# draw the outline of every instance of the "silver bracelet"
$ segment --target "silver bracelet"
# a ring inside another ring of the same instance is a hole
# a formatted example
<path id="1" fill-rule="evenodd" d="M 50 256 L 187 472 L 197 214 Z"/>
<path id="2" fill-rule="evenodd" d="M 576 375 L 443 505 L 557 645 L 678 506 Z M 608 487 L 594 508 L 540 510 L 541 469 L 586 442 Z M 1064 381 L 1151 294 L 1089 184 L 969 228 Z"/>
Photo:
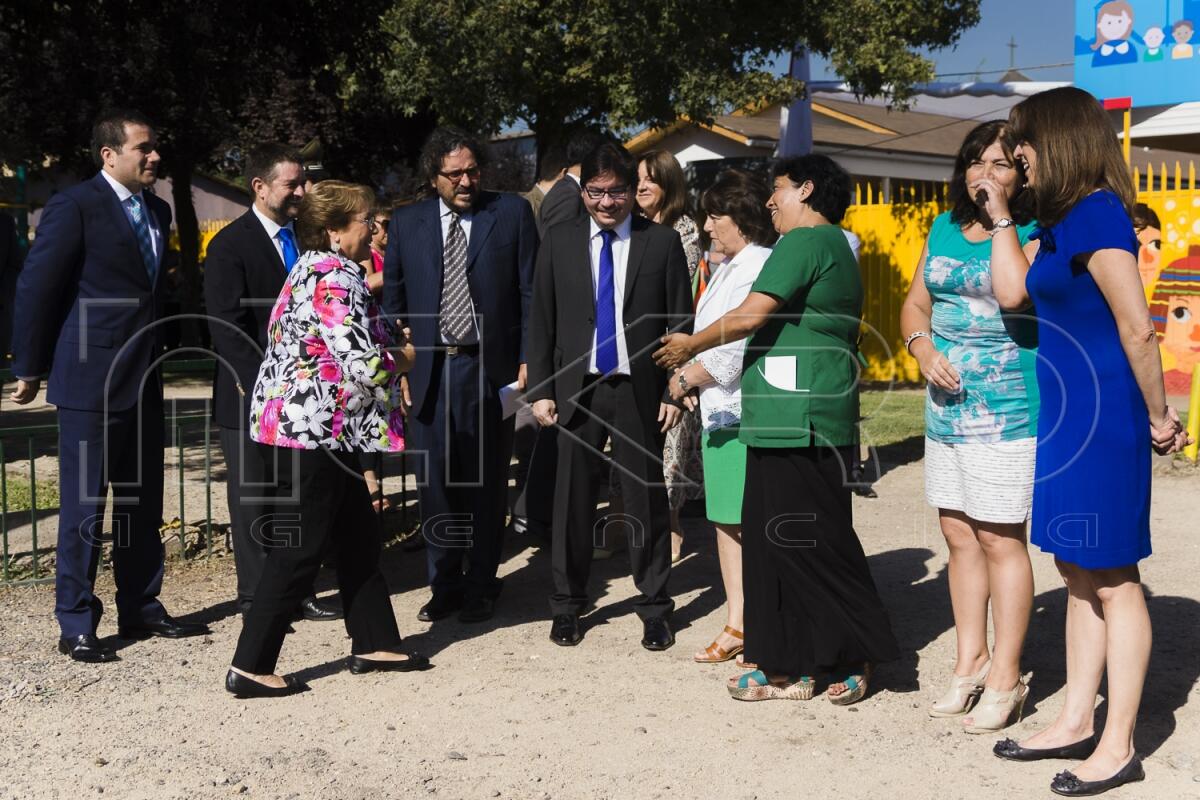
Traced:
<path id="1" fill-rule="evenodd" d="M 923 331 L 914 331 L 905 339 L 904 344 L 906 350 L 911 356 L 911 345 L 917 338 L 930 338 L 929 332 Z"/>

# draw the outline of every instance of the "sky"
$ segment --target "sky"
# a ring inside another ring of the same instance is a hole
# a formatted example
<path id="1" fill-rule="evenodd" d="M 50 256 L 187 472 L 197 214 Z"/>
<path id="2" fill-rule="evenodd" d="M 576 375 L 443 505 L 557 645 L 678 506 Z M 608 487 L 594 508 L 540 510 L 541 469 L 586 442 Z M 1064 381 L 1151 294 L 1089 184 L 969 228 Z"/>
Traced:
<path id="1" fill-rule="evenodd" d="M 964 32 L 955 48 L 925 53 L 934 60 L 939 75 L 950 81 L 970 81 L 978 70 L 983 81 L 997 80 L 1010 64 L 1009 41 L 1016 37 L 1015 65 L 1033 80 L 1072 80 L 1072 66 L 1032 70 L 1027 67 L 1070 62 L 1072 58 L 1074 27 L 1074 0 L 983 0 L 980 7 L 981 19 L 978 25 Z M 811 67 L 813 80 L 833 80 L 837 78 L 823 59 L 814 58 Z M 783 69 L 788 67 L 784 58 Z"/>

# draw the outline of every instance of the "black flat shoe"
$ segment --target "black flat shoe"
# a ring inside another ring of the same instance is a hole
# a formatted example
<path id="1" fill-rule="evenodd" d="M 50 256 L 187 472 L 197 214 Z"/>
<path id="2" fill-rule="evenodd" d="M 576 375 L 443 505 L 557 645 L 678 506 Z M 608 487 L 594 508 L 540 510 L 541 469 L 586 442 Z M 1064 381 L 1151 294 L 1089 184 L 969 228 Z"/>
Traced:
<path id="1" fill-rule="evenodd" d="M 661 617 L 654 617 L 644 620 L 644 636 L 641 642 L 642 646 L 648 650 L 655 651 L 666 650 L 676 642 L 666 619 Z"/>
<path id="2" fill-rule="evenodd" d="M 1098 795 L 1125 784 L 1143 780 L 1145 776 L 1140 758 L 1135 753 L 1129 762 L 1110 778 L 1096 781 L 1083 781 L 1069 771 L 1064 771 L 1055 776 L 1050 786 L 1051 791 L 1062 796 L 1074 797 Z"/>
<path id="3" fill-rule="evenodd" d="M 1097 740 L 1094 733 L 1091 737 L 1071 744 L 1055 748 L 1035 749 L 1022 748 L 1015 740 L 1008 738 L 996 743 L 993 749 L 993 754 L 1002 759 L 1017 761 L 1031 761 L 1051 759 L 1085 760 L 1093 753 L 1097 745 Z"/>
<path id="4" fill-rule="evenodd" d="M 73 660 L 85 663 L 98 663 L 111 662 L 120 660 L 115 651 L 107 645 L 103 644 L 99 638 L 92 634 L 84 634 L 73 637 L 60 637 L 58 644 L 58 651 L 69 656 Z"/>
<path id="5" fill-rule="evenodd" d="M 153 621 L 144 621 L 132 624 L 121 624 L 118 628 L 118 634 L 121 638 L 130 639 L 144 639 L 149 637 L 184 638 L 212 633 L 206 624 L 190 623 L 180 621 L 166 615 L 160 619 Z"/>
<path id="6" fill-rule="evenodd" d="M 274 687 L 263 684 L 234 671 L 229 669 L 226 676 L 225 689 L 239 699 L 270 698 L 282 697 L 304 692 L 309 690 L 308 685 L 288 675 L 284 678 L 286 686 L 280 687 Z"/>
<path id="7" fill-rule="evenodd" d="M 550 636 L 551 641 L 560 646 L 575 646 L 581 641 L 582 635 L 578 616 L 573 614 L 559 614 L 554 616 Z"/>
<path id="8" fill-rule="evenodd" d="M 349 656 L 348 660 L 349 670 L 352 674 L 362 674 L 370 672 L 400 672 L 423 671 L 431 667 L 430 661 L 425 656 L 411 652 L 406 660 L 391 660 L 369 659 L 354 655 Z"/>
<path id="9" fill-rule="evenodd" d="M 297 619 L 302 618 L 309 621 L 334 621 L 342 619 L 343 615 L 342 611 L 335 606 L 318 601 L 315 596 L 310 596 L 301 602 L 297 612 Z"/>

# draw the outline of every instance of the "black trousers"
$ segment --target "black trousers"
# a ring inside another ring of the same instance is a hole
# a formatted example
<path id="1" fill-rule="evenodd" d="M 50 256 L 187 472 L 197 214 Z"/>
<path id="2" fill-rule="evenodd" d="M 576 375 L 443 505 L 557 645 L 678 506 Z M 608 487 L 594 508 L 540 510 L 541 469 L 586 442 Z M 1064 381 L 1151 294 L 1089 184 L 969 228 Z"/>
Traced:
<path id="1" fill-rule="evenodd" d="M 327 542 L 337 554 L 337 582 L 345 614 L 345 627 L 352 640 L 351 653 L 358 654 L 397 648 L 401 641 L 385 580 L 380 570 L 381 537 L 378 517 L 372 509 L 370 497 L 355 454 L 316 450 L 296 450 L 298 527 L 288 528 L 278 522 L 273 526 L 274 545 L 269 549 L 253 603 L 245 617 L 232 665 L 251 674 L 273 674 L 288 624 L 298 603 L 312 587 Z"/>
<path id="2" fill-rule="evenodd" d="M 434 597 L 495 597 L 501 588 L 496 576 L 502 552 L 507 489 L 507 459 L 511 451 L 512 421 L 503 419 L 498 392 L 483 372 L 479 351 L 450 356 L 439 350 L 435 355 L 431 381 L 438 394 L 425 404 L 420 415 L 410 415 L 407 422 L 409 452 L 416 457 L 423 534 L 425 538 L 429 583 Z"/>
<path id="3" fill-rule="evenodd" d="M 547 531 L 552 527 L 553 503 L 558 457 L 557 428 L 541 428 L 533 417 L 531 407 L 525 407 L 515 415 L 514 452 L 517 462 L 515 477 L 516 498 L 511 506 L 514 516 L 523 517 Z"/>
<path id="4" fill-rule="evenodd" d="M 885 607 L 876 590 L 862 546 L 853 527 L 851 494 L 846 482 L 853 449 L 825 447 L 785 448 L 749 447 L 743 505 L 743 581 L 745 600 L 745 658 L 767 672 L 797 677 L 895 659 L 899 652 Z"/>
<path id="5" fill-rule="evenodd" d="M 670 567 L 669 513 L 662 466 L 663 437 L 654 420 L 644 420 L 640 417 L 632 383 L 627 377 L 619 376 L 589 382 L 579 399 L 579 410 L 559 433 L 558 473 L 554 501 L 552 537 L 553 594 L 549 601 L 553 614 L 581 614 L 587 603 L 587 584 L 594 545 L 604 545 L 604 530 L 594 521 L 598 490 L 607 481 L 608 465 L 602 449 L 611 438 L 613 461 L 620 476 L 625 513 L 622 522 L 629 534 L 629 554 L 633 579 L 642 596 L 634 606 L 641 619 L 668 616 L 675 606 L 667 590 Z"/>
<path id="6" fill-rule="evenodd" d="M 284 526 L 295 525 L 297 509 L 293 495 L 295 462 L 293 456 L 296 450 L 265 445 L 251 440 L 248 430 L 220 427 L 219 435 L 227 472 L 227 497 L 231 523 L 231 534 L 237 577 L 237 605 L 240 612 L 245 613 L 250 607 L 260 580 L 268 551 L 274 539 L 271 526 L 277 521 Z M 311 586 L 304 596 L 312 594 Z"/>

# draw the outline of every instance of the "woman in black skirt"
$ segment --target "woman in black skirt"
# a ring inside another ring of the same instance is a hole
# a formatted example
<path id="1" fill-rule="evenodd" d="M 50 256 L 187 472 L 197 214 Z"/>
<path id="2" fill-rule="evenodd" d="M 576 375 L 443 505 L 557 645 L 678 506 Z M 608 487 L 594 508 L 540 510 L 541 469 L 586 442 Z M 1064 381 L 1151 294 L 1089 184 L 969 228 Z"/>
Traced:
<path id="1" fill-rule="evenodd" d="M 748 448 L 743 514 L 743 580 L 745 596 L 745 658 L 759 668 L 730 680 L 729 693 L 740 700 L 811 699 L 815 673 L 826 672 L 833 677 L 826 694 L 831 702 L 844 706 L 865 697 L 870 664 L 898 657 L 898 647 L 853 526 L 848 473 L 858 440 L 857 344 L 863 297 L 860 272 L 840 223 L 850 199 L 849 175 L 826 156 L 811 155 L 781 160 L 773 170 L 774 191 L 767 205 L 781 237 L 744 302 L 712 325 L 691 336 L 671 334 L 655 357 L 660 365 L 673 369 L 703 350 L 752 335 L 744 360 L 741 440 Z"/>

